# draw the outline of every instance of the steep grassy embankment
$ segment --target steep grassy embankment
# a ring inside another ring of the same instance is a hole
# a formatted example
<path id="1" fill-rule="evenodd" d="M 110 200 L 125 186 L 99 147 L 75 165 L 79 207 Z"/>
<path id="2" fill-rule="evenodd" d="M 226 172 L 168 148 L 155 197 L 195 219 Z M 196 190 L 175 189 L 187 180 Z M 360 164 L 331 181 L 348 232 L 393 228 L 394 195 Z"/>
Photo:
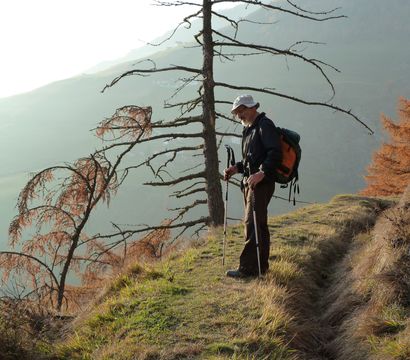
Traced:
<path id="1" fill-rule="evenodd" d="M 329 204 L 310 206 L 292 213 L 270 219 L 270 227 L 272 234 L 271 266 L 268 275 L 259 280 L 235 280 L 225 277 L 221 264 L 221 231 L 215 233 L 202 243 L 187 251 L 151 267 L 135 265 L 125 274 L 115 280 L 101 298 L 75 322 L 65 341 L 59 344 L 53 352 L 59 359 L 229 359 L 346 359 L 334 343 L 336 337 L 343 334 L 343 329 L 336 330 L 332 316 L 327 316 L 335 299 L 329 300 L 337 287 L 332 276 L 336 269 L 335 265 L 346 255 L 355 236 L 361 239 L 370 238 L 369 232 L 381 210 L 388 205 L 387 201 L 347 195 L 335 197 Z M 228 230 L 228 267 L 235 267 L 242 245 L 242 226 L 233 226 Z M 346 348 L 347 344 L 339 343 L 340 347 Z M 361 343 L 369 343 L 362 339 Z"/>
<path id="2" fill-rule="evenodd" d="M 398 205 L 385 211 L 379 218 L 373 231 L 369 233 L 359 234 L 355 237 L 349 253 L 337 267 L 332 279 L 331 286 L 323 302 L 326 309 L 321 316 L 321 321 L 330 325 L 333 330 L 327 344 L 335 359 L 343 359 L 356 360 L 371 359 L 386 360 L 393 359 L 406 360 L 410 358 L 410 186 L 402 197 Z"/>

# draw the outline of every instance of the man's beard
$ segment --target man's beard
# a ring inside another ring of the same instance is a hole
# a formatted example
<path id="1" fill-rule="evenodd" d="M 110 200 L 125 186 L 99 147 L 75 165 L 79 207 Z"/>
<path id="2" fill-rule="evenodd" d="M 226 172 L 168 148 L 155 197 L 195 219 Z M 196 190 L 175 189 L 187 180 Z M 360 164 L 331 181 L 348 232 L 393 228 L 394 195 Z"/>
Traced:
<path id="1" fill-rule="evenodd" d="M 247 127 L 251 125 L 253 123 L 250 121 L 248 121 L 245 119 L 240 118 L 238 115 L 235 116 L 237 121 L 238 119 L 244 127 Z"/>
<path id="2" fill-rule="evenodd" d="M 244 119 L 240 119 L 241 123 L 244 127 L 247 127 L 251 125 L 251 122 L 249 122 Z"/>

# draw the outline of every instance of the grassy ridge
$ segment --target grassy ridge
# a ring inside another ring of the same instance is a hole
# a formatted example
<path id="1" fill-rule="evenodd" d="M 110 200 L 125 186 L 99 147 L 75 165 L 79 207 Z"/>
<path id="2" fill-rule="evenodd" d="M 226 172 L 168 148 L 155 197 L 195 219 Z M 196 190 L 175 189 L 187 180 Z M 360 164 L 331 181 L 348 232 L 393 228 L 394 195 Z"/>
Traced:
<path id="1" fill-rule="evenodd" d="M 225 277 L 221 264 L 221 231 L 217 230 L 206 241 L 183 253 L 151 267 L 136 265 L 112 283 L 110 288 L 89 313 L 85 314 L 75 323 L 73 334 L 57 346 L 54 356 L 61 359 L 176 359 L 187 358 L 210 359 L 296 359 L 317 356 L 325 356 L 323 328 L 317 320 L 322 312 L 320 299 L 328 286 L 332 266 L 345 252 L 353 235 L 372 226 L 377 213 L 385 204 L 378 200 L 354 196 L 339 196 L 327 204 L 310 206 L 287 215 L 271 218 L 269 222 L 272 236 L 271 266 L 267 275 L 261 280 L 234 280 Z M 233 226 L 229 228 L 227 259 L 229 267 L 235 267 L 243 242 L 241 226 Z"/>
<path id="2" fill-rule="evenodd" d="M 340 265 L 334 275 L 332 291 L 327 294 L 326 302 L 327 306 L 322 318 L 336 330 L 332 340 L 329 345 L 337 355 L 337 359 L 348 359 L 352 360 L 373 359 L 387 360 L 394 359 L 410 359 L 410 207 L 410 187 L 397 206 L 389 209 L 381 215 L 372 231 L 355 237 L 353 246 L 349 254 Z"/>

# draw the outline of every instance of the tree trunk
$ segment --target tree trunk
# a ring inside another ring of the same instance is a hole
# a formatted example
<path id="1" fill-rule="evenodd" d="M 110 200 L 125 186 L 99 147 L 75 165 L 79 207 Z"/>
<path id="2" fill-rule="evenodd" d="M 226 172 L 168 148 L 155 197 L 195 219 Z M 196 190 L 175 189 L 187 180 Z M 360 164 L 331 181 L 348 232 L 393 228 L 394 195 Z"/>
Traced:
<path id="1" fill-rule="evenodd" d="M 210 221 L 210 226 L 218 226 L 223 224 L 224 218 L 224 207 L 222 193 L 222 189 L 219 174 L 219 167 L 215 129 L 215 104 L 214 89 L 213 66 L 213 58 L 212 19 L 212 4 L 211 0 L 203 0 L 203 77 L 204 75 L 203 89 L 204 93 L 203 98 L 203 126 L 204 148 L 206 188 Z"/>
<path id="2" fill-rule="evenodd" d="M 66 280 L 74 254 L 75 251 L 77 247 L 80 234 L 81 233 L 77 230 L 74 236 L 73 235 L 72 243 L 66 258 L 63 269 L 62 270 L 60 276 L 60 286 L 58 290 L 57 302 L 56 309 L 59 313 L 61 310 L 64 298 L 65 290 L 65 286 Z"/>

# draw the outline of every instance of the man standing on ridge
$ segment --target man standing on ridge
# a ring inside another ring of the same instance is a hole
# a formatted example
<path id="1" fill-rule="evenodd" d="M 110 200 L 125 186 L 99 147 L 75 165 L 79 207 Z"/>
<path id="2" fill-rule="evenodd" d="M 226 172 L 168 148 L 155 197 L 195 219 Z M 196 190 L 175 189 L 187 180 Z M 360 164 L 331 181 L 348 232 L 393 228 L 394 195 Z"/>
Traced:
<path id="1" fill-rule="evenodd" d="M 239 278 L 258 275 L 259 270 L 258 265 L 257 247 L 253 216 L 253 196 L 256 215 L 257 231 L 259 243 L 260 263 L 261 274 L 265 274 L 269 267 L 269 259 L 270 237 L 267 221 L 267 208 L 275 188 L 275 180 L 274 176 L 275 170 L 281 162 L 282 154 L 279 135 L 273 122 L 263 113 L 258 113 L 259 103 L 255 102 L 251 95 L 242 95 L 237 97 L 233 103 L 231 113 L 239 119 L 244 127 L 242 135 L 242 152 L 243 160 L 229 167 L 224 170 L 224 177 L 226 181 L 235 173 L 243 173 L 241 187 L 244 197 L 244 227 L 245 245 L 240 257 L 238 270 L 229 270 L 225 275 L 235 278 Z"/>

